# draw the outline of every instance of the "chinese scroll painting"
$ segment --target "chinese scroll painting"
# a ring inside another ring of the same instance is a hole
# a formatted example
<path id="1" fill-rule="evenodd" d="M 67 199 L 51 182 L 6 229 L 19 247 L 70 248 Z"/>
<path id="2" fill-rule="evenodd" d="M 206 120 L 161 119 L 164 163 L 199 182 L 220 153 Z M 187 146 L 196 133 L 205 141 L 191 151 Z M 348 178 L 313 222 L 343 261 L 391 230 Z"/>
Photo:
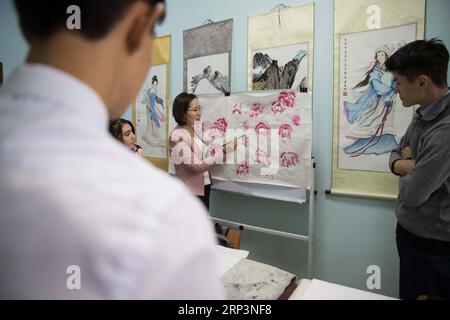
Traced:
<path id="1" fill-rule="evenodd" d="M 416 23 L 398 27 L 348 34 L 340 35 L 340 99 L 339 130 L 339 154 L 338 165 L 339 169 L 388 172 L 388 158 L 391 151 L 396 148 L 412 117 L 412 109 L 404 108 L 400 100 L 395 94 L 395 85 L 392 74 L 385 70 L 384 63 L 396 50 L 407 43 L 415 40 L 416 30 Z"/>
<path id="2" fill-rule="evenodd" d="M 144 148 L 144 156 L 156 158 L 166 158 L 166 123 L 165 96 L 167 83 L 166 82 L 166 77 L 167 65 L 163 64 L 151 68 L 149 73 L 139 94 L 136 99 L 136 133 L 137 143 Z"/>

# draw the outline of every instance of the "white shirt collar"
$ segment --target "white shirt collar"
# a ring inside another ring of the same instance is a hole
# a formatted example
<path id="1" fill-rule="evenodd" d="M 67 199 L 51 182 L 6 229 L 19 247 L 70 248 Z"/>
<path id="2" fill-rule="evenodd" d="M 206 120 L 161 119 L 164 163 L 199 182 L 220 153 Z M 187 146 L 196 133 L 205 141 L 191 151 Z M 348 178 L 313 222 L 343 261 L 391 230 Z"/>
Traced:
<path id="1" fill-rule="evenodd" d="M 108 121 L 108 114 L 106 106 L 96 91 L 80 80 L 68 73 L 56 68 L 43 64 L 32 64 L 28 63 L 17 68 L 5 83 L 2 89 L 3 93 L 7 94 L 9 93 L 22 96 L 27 96 L 34 99 L 43 100 L 50 100 L 55 104 L 68 109 L 73 114 L 81 116 L 85 121 L 101 127 L 106 128 Z"/>

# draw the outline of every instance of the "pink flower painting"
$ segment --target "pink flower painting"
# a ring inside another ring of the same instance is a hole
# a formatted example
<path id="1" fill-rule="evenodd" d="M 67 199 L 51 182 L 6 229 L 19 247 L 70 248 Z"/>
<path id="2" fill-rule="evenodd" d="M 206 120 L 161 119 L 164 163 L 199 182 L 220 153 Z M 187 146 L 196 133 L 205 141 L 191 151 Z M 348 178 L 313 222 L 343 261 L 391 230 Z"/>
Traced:
<path id="1" fill-rule="evenodd" d="M 268 135 L 270 130 L 270 126 L 264 122 L 260 122 L 256 125 L 255 130 L 258 135 L 262 135 L 266 136 Z"/>
<path id="2" fill-rule="evenodd" d="M 258 148 L 255 154 L 254 161 L 257 164 L 262 166 L 266 166 L 270 165 L 270 159 L 268 156 L 267 152 L 264 151 Z"/>
<path id="3" fill-rule="evenodd" d="M 283 91 L 285 92 L 281 92 L 278 98 L 278 101 L 282 101 L 286 108 L 293 108 L 295 105 L 296 95 L 295 91 Z"/>
<path id="4" fill-rule="evenodd" d="M 246 147 L 250 146 L 249 145 L 249 137 L 247 136 L 243 136 L 242 138 L 238 139 L 238 144 L 240 145 L 244 145 Z"/>
<path id="5" fill-rule="evenodd" d="M 242 163 L 235 165 L 235 169 L 236 175 L 241 176 L 247 176 L 249 173 L 249 166 L 246 162 L 242 162 Z"/>
<path id="6" fill-rule="evenodd" d="M 262 113 L 263 109 L 263 107 L 261 103 L 253 103 L 251 107 L 250 106 L 250 111 L 249 116 L 252 118 L 254 118 L 258 116 Z"/>
<path id="7" fill-rule="evenodd" d="M 292 127 L 288 124 L 284 124 L 280 126 L 279 131 L 279 136 L 282 138 L 287 138 L 291 139 L 291 136 L 293 131 Z"/>
<path id="8" fill-rule="evenodd" d="M 297 153 L 291 152 L 283 152 L 280 157 L 280 163 L 282 167 L 287 168 L 295 166 L 297 166 L 299 162 L 299 156 Z"/>
<path id="9" fill-rule="evenodd" d="M 212 144 L 208 145 L 208 152 L 211 156 L 215 156 L 217 153 L 222 152 L 223 152 L 223 148 L 222 145 L 217 145 L 219 144 L 210 143 Z"/>
<path id="10" fill-rule="evenodd" d="M 301 122 L 301 120 L 300 115 L 294 115 L 292 119 L 292 123 L 296 126 L 300 126 Z"/>
<path id="11" fill-rule="evenodd" d="M 210 136 L 213 141 L 216 137 L 223 137 L 225 134 L 228 124 L 225 118 L 219 118 L 219 119 L 215 121 L 211 128 L 210 132 Z"/>
<path id="12" fill-rule="evenodd" d="M 286 108 L 282 101 L 278 101 L 278 100 L 274 102 L 273 101 L 271 109 L 273 113 L 273 114 L 282 113 L 286 110 Z"/>
<path id="13" fill-rule="evenodd" d="M 294 108 L 296 99 L 296 95 L 295 91 L 284 91 L 279 94 L 277 100 L 272 103 L 272 110 L 273 114 L 281 113 L 285 112 L 287 108 Z"/>
<path id="14" fill-rule="evenodd" d="M 235 115 L 235 114 L 240 115 L 242 115 L 242 104 L 236 104 L 233 108 L 232 114 Z"/>

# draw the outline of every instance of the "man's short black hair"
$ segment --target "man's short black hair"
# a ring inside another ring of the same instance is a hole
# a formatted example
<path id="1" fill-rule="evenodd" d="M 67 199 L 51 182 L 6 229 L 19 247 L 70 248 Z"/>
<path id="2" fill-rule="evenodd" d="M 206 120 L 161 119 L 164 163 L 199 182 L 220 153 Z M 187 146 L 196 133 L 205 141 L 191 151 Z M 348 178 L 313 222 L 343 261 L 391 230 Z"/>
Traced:
<path id="1" fill-rule="evenodd" d="M 174 100 L 172 110 L 173 116 L 178 125 L 182 126 L 186 125 L 186 118 L 190 103 L 195 99 L 198 97 L 196 95 L 183 92 L 178 95 Z"/>
<path id="2" fill-rule="evenodd" d="M 431 78 L 432 82 L 439 87 L 447 86 L 447 71 L 449 59 L 449 53 L 444 43 L 440 39 L 434 38 L 428 41 L 424 40 L 418 40 L 410 43 L 404 46 L 394 53 L 385 63 L 386 69 L 391 72 L 396 72 L 405 77 L 411 82 L 416 79 L 419 75 L 426 75 Z"/>
<path id="3" fill-rule="evenodd" d="M 166 0 L 38 0 L 14 0 L 16 9 L 18 13 L 20 26 L 25 37 L 29 42 L 32 39 L 45 39 L 66 27 L 67 19 L 72 15 L 66 11 L 72 5 L 76 5 L 80 8 L 81 14 L 81 29 L 73 32 L 78 32 L 85 37 L 89 39 L 99 39 L 105 36 L 123 16 L 127 9 L 136 1 L 146 1 L 151 7 Z M 164 19 L 164 15 L 160 20 L 160 22 Z"/>

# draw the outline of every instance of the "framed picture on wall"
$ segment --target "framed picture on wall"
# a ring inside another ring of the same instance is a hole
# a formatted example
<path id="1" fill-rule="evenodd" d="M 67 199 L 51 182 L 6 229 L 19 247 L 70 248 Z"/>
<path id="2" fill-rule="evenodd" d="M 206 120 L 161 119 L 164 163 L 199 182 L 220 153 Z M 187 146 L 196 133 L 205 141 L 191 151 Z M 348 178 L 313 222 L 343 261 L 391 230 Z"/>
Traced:
<path id="1" fill-rule="evenodd" d="M 232 33 L 233 25 L 233 20 L 230 19 L 218 22 L 214 22 L 210 21 L 208 24 L 183 31 L 183 53 L 184 57 L 183 70 L 183 87 L 185 92 L 197 94 L 197 95 L 226 93 L 230 92 L 231 80 Z"/>
<path id="2" fill-rule="evenodd" d="M 168 110 L 169 88 L 170 56 L 171 35 L 159 37 L 154 40 L 152 55 L 153 66 L 148 71 L 147 76 L 143 85 L 137 96 L 132 103 L 132 115 L 133 121 L 136 131 L 136 141 L 144 150 L 144 157 L 154 165 L 162 170 L 167 171 L 168 167 L 168 123 L 169 115 Z"/>
<path id="3" fill-rule="evenodd" d="M 166 106 L 167 70 L 167 64 L 161 64 L 151 68 L 143 87 L 135 101 L 134 113 L 136 114 L 136 135 L 137 143 L 144 148 L 144 156 L 151 158 L 167 159 L 166 122 Z"/>
<path id="4" fill-rule="evenodd" d="M 226 93 L 230 91 L 229 84 L 229 52 L 220 54 L 188 59 L 187 64 L 187 78 L 189 82 L 188 87 L 188 93 L 203 94 L 211 94 Z"/>
<path id="5" fill-rule="evenodd" d="M 252 72 L 252 90 L 266 90 L 293 89 L 298 92 L 307 92 L 308 81 L 307 77 L 308 73 L 308 43 L 299 43 L 296 44 L 270 48 L 253 50 L 252 54 L 253 58 Z"/>

